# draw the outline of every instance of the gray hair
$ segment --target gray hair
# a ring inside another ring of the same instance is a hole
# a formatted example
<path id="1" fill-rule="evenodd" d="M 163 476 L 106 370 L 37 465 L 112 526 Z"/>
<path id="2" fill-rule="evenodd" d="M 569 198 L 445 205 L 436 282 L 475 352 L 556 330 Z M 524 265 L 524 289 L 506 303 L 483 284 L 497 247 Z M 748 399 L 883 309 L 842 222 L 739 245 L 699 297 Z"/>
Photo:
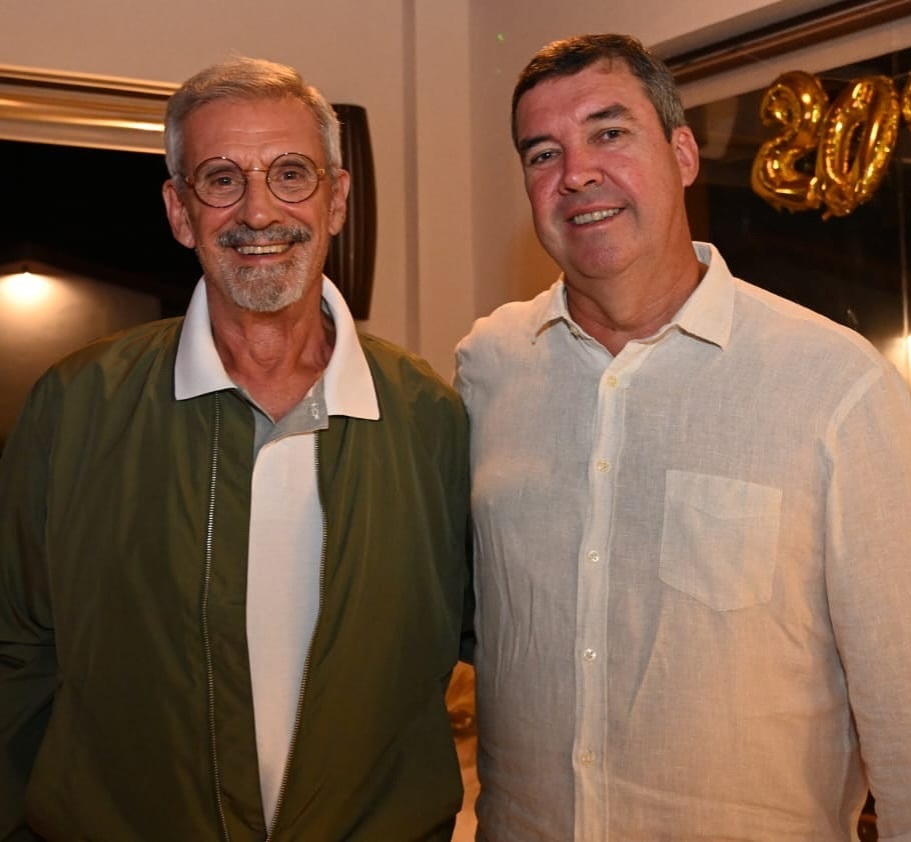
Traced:
<path id="1" fill-rule="evenodd" d="M 511 126 L 513 144 L 517 145 L 516 113 L 519 101 L 526 92 L 548 78 L 573 75 L 596 63 L 620 61 L 642 82 L 645 93 L 654 106 L 668 141 L 674 129 L 686 125 L 684 111 L 675 79 L 663 61 L 654 56 L 636 39 L 630 36 L 613 34 L 590 34 L 552 42 L 539 50 L 520 74 L 512 97 Z"/>
<path id="2" fill-rule="evenodd" d="M 239 57 L 206 68 L 187 80 L 169 99 L 166 108 L 164 135 L 167 167 L 173 179 L 183 174 L 184 124 L 190 114 L 204 104 L 221 100 L 252 100 L 292 98 L 305 104 L 316 119 L 327 163 L 330 178 L 334 179 L 342 165 L 339 121 L 331 105 L 317 89 L 305 83 L 301 76 L 292 67 L 264 60 L 245 57 Z"/>

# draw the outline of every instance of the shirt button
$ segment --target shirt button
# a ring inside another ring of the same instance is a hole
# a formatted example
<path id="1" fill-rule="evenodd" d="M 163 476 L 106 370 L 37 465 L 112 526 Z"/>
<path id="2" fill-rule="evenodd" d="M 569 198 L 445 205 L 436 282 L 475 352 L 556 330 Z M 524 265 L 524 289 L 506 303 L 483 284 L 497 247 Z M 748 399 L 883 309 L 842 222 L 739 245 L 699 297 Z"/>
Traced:
<path id="1" fill-rule="evenodd" d="M 580 756 L 580 760 L 583 766 L 589 766 L 593 765 L 595 758 L 594 752 L 588 751 L 584 751 Z"/>
<path id="2" fill-rule="evenodd" d="M 585 661 L 591 662 L 595 660 L 597 656 L 597 652 L 592 648 L 588 648 L 583 651 L 582 655 Z"/>
<path id="3" fill-rule="evenodd" d="M 595 467 L 598 472 L 608 472 L 610 469 L 610 464 L 607 460 L 599 459 L 596 463 Z"/>
<path id="4" fill-rule="evenodd" d="M 617 377 L 613 375 L 609 375 L 606 380 L 608 387 L 614 388 L 618 385 L 618 381 Z"/>
<path id="5" fill-rule="evenodd" d="M 587 560 L 592 563 L 596 563 L 600 561 L 600 555 L 598 551 L 592 550 L 587 553 Z"/>

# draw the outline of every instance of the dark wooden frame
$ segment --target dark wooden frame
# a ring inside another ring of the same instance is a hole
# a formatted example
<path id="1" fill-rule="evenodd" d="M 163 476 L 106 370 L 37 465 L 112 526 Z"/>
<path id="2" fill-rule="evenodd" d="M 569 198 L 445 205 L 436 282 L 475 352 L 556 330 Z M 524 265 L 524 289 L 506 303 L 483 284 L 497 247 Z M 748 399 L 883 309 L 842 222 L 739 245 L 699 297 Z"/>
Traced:
<path id="1" fill-rule="evenodd" d="M 758 29 L 745 35 L 729 38 L 706 47 L 671 56 L 665 60 L 680 85 L 692 82 L 797 50 L 902 18 L 911 16 L 911 0 L 855 0 L 851 2 L 841 2 Z"/>

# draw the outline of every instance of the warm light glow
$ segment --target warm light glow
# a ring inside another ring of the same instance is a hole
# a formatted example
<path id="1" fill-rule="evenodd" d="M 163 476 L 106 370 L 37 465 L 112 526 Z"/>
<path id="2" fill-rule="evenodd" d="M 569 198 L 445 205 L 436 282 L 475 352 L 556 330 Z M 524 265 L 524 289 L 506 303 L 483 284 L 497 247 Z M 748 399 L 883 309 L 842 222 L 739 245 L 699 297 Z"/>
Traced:
<path id="1" fill-rule="evenodd" d="M 0 296 L 10 304 L 22 307 L 32 307 L 38 305 L 50 295 L 53 281 L 45 276 L 23 271 L 21 273 L 0 277 Z"/>
<path id="2" fill-rule="evenodd" d="M 894 365 L 911 385 L 911 335 L 896 337 L 881 344 L 878 348 L 888 360 Z"/>

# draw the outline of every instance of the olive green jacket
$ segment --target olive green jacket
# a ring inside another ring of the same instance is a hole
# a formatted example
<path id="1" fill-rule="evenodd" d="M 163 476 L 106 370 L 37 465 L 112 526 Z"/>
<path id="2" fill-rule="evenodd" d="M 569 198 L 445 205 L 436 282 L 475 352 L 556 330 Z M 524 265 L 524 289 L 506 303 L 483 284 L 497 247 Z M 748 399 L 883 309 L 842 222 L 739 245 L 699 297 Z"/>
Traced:
<path id="1" fill-rule="evenodd" d="M 261 809 L 245 626 L 246 568 L 254 431 L 251 409 L 233 390 L 177 402 L 174 398 L 174 360 L 182 320 L 174 319 L 135 329 L 84 349 L 53 368 L 34 388 L 0 462 L 0 839 L 185 842 L 264 840 L 267 836 Z M 320 617 L 306 665 L 301 707 L 284 790 L 271 839 L 298 842 L 447 840 L 461 800 L 461 783 L 443 697 L 457 655 L 464 616 L 469 616 L 467 426 L 459 399 L 423 362 L 380 340 L 362 337 L 382 413 L 379 422 L 335 416 L 317 438 L 319 486 L 326 523 Z"/>

